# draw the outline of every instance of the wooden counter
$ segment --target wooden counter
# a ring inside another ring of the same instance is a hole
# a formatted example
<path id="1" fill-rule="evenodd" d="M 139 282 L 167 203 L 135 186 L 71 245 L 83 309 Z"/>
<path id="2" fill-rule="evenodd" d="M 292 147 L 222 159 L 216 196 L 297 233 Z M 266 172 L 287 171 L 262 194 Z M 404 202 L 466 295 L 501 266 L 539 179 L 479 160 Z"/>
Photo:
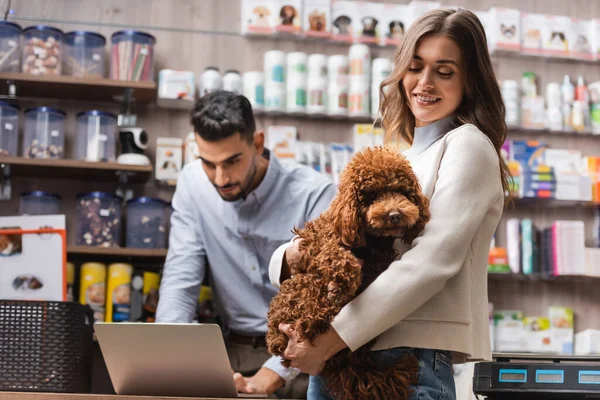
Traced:
<path id="1" fill-rule="evenodd" d="M 130 396 L 108 395 L 82 394 L 63 394 L 41 393 L 6 392 L 0 392 L 0 400 L 225 400 L 223 399 L 208 398 L 174 397 L 152 396 Z M 235 400 L 243 400 L 242 398 L 238 398 Z M 249 400 L 256 400 L 254 399 L 246 399 Z"/>

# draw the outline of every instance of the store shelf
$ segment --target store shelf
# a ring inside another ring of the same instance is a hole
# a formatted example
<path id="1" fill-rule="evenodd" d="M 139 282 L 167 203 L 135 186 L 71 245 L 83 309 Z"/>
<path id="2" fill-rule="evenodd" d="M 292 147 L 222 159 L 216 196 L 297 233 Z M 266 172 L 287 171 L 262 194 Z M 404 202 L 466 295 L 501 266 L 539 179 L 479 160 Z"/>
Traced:
<path id="1" fill-rule="evenodd" d="M 119 173 L 126 173 L 130 182 L 140 183 L 148 181 L 151 175 L 153 170 L 151 165 L 130 165 L 115 163 L 90 162 L 74 160 L 56 159 L 32 159 L 17 157 L 0 156 L 0 167 L 7 164 L 10 168 L 10 177 L 27 177 L 61 179 L 86 179 L 100 181 L 117 181 Z"/>
<path id="2" fill-rule="evenodd" d="M 509 133 L 515 133 L 531 135 L 557 136 L 564 137 L 584 138 L 597 137 L 600 141 L 600 134 L 594 134 L 590 132 L 578 132 L 556 131 L 551 131 L 547 129 L 531 129 L 515 126 L 509 126 L 508 129 Z"/>
<path id="3" fill-rule="evenodd" d="M 551 276 L 547 276 L 536 274 L 529 275 L 510 273 L 488 273 L 488 280 L 492 282 L 554 282 L 559 283 L 564 282 L 587 283 L 592 283 L 596 284 L 600 283 L 600 277 L 596 276 L 572 275 Z"/>
<path id="4" fill-rule="evenodd" d="M 132 101 L 147 104 L 156 101 L 157 86 L 155 82 L 133 82 L 102 79 L 77 78 L 69 76 L 37 76 L 19 73 L 0 73 L 0 93 L 7 95 L 10 81 L 15 85 L 17 98 L 21 97 L 32 98 L 50 98 L 95 101 L 121 101 L 127 88 L 132 90 Z"/>
<path id="5" fill-rule="evenodd" d="M 554 199 L 544 198 L 513 198 L 514 207 L 549 207 L 559 208 L 582 207 L 599 207 L 600 204 L 589 201 L 565 200 Z M 506 206 L 507 209 L 514 208 L 509 202 Z"/>
<path id="6" fill-rule="evenodd" d="M 254 115 L 257 117 L 286 118 L 292 119 L 313 120 L 323 122 L 337 122 L 360 123 L 373 123 L 373 119 L 370 117 L 360 117 L 338 116 L 331 116 L 323 114 L 290 113 L 285 112 L 265 111 L 254 111 Z"/>
<path id="7" fill-rule="evenodd" d="M 113 247 L 109 248 L 105 247 L 77 246 L 67 246 L 67 253 L 70 260 L 75 259 L 85 259 L 96 258 L 104 260 L 127 260 L 141 262 L 163 262 L 167 254 L 167 249 L 147 249 L 129 248 Z"/>

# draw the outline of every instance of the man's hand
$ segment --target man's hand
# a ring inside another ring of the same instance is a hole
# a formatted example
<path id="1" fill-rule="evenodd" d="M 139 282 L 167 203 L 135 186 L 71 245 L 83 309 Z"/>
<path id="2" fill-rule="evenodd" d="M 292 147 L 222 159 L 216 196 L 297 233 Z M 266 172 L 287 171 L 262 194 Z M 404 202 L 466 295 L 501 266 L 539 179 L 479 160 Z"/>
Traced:
<path id="1" fill-rule="evenodd" d="M 258 394 L 271 394 L 283 386 L 284 386 L 285 382 L 278 374 L 267 368 L 263 367 L 252 377 L 244 377 L 239 373 L 234 373 L 234 380 L 237 391 L 241 393 Z"/>
<path id="2" fill-rule="evenodd" d="M 298 237 L 298 238 L 293 241 L 292 245 L 287 248 L 284 254 L 283 263 L 281 273 L 280 283 L 288 279 L 297 272 L 301 259 L 302 255 L 299 249 L 299 243 L 302 239 Z"/>

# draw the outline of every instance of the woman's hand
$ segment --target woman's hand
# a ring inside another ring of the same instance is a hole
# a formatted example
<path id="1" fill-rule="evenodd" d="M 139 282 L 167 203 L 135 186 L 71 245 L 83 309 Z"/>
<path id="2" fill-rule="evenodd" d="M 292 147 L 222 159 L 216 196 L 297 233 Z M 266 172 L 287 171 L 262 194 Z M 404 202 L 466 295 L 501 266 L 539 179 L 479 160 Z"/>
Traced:
<path id="1" fill-rule="evenodd" d="M 314 376 L 319 374 L 323 369 L 325 362 L 347 346 L 333 328 L 329 328 L 329 330 L 317 338 L 312 346 L 308 341 L 300 340 L 296 331 L 288 324 L 280 324 L 279 329 L 281 332 L 287 335 L 289 339 L 288 344 L 283 356 L 286 359 L 291 361 L 291 366 L 299 369 L 303 372 Z"/>

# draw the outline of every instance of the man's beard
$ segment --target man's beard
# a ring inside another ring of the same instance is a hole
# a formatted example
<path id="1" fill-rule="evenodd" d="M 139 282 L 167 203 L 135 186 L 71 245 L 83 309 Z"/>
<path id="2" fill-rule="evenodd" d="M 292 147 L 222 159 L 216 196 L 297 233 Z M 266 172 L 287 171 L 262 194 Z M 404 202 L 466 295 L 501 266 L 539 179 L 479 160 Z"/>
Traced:
<path id="1" fill-rule="evenodd" d="M 253 162 L 251 168 L 251 169 L 246 177 L 244 184 L 239 183 L 235 183 L 227 185 L 223 187 L 219 187 L 214 185 L 217 191 L 223 200 L 229 202 L 233 202 L 237 201 L 241 199 L 245 200 L 249 192 L 249 190 L 256 176 L 257 172 L 256 162 Z M 236 186 L 241 188 L 240 192 L 232 197 L 224 197 L 218 189 L 226 189 L 231 188 Z"/>

